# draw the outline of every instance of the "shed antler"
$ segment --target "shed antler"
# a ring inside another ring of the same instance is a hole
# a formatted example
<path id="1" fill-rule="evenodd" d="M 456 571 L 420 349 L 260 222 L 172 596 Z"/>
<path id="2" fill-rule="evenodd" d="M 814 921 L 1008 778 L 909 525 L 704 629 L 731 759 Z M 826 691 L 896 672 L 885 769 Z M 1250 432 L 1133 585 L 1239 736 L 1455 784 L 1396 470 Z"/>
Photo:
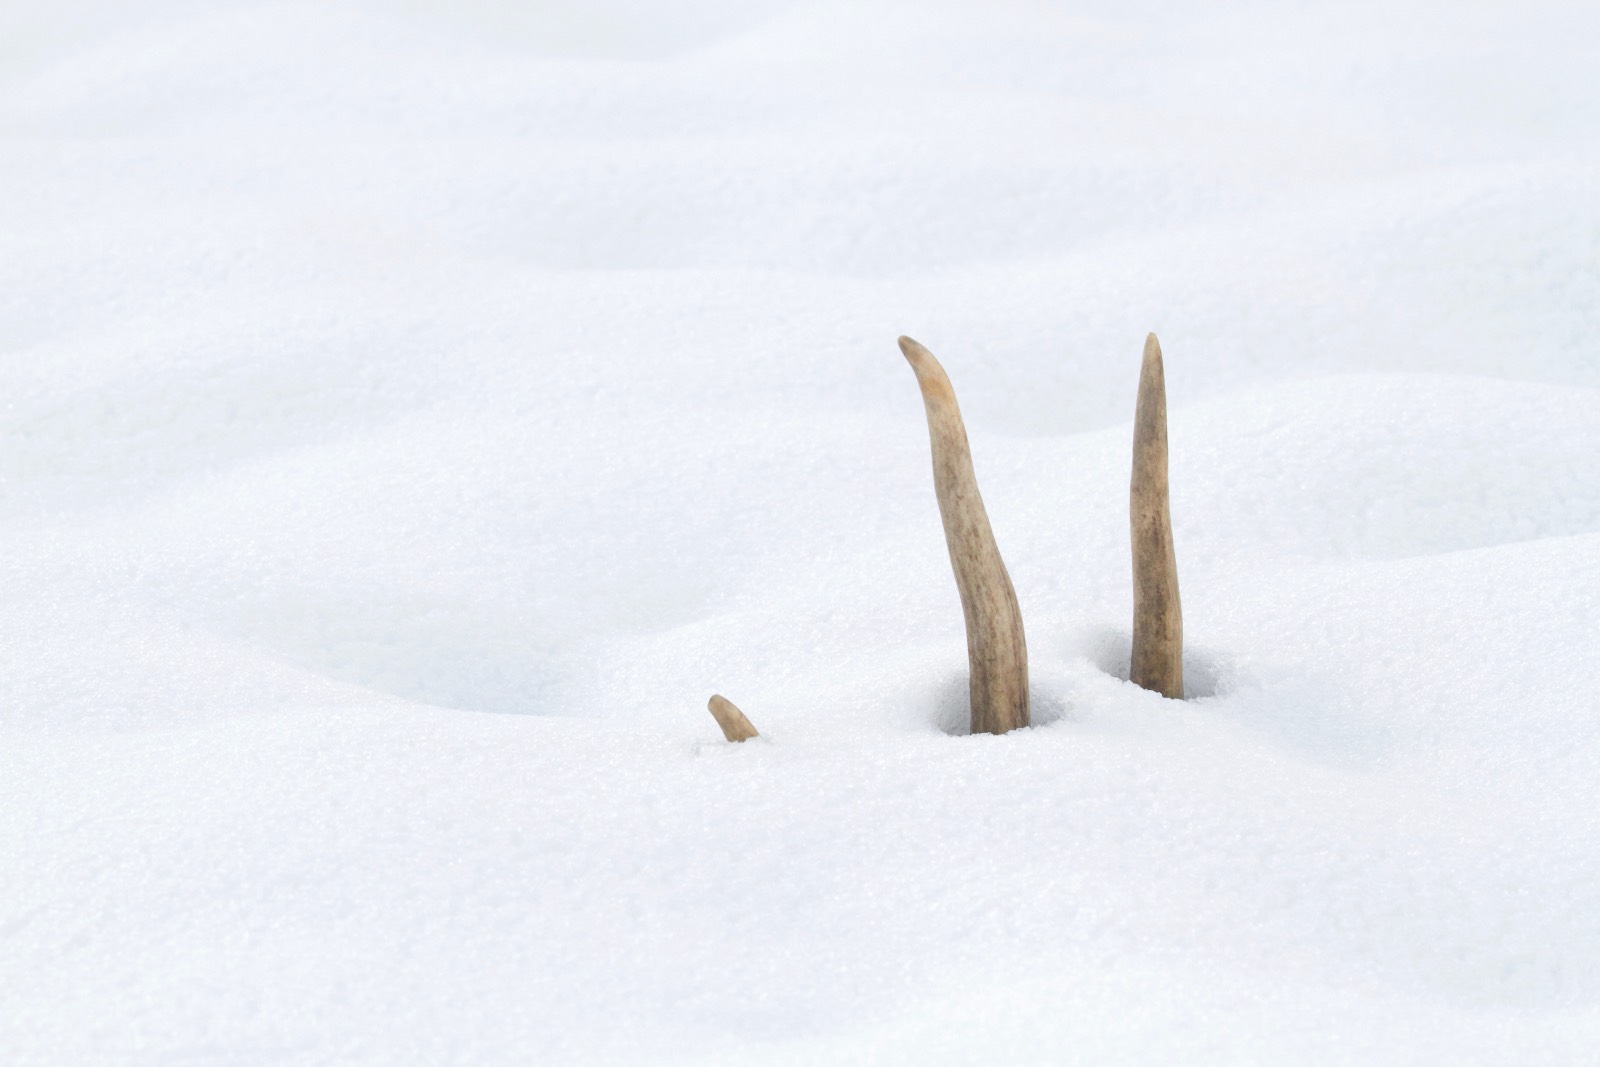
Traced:
<path id="1" fill-rule="evenodd" d="M 1170 698 L 1183 698 L 1182 619 L 1169 505 L 1166 406 L 1162 353 L 1155 334 L 1149 334 L 1144 348 L 1135 419 L 1130 501 L 1134 612 L 1130 679 L 1136 684 Z"/>
<path id="2" fill-rule="evenodd" d="M 713 695 L 708 701 L 708 708 L 722 730 L 727 741 L 732 742 L 742 742 L 759 734 L 741 710 L 730 701 L 720 695 Z"/>
<path id="3" fill-rule="evenodd" d="M 926 348 L 908 337 L 900 337 L 899 346 L 916 375 L 925 406 L 931 442 L 935 487 L 950 557 L 963 608 L 969 650 L 971 732 L 1003 733 L 1029 724 L 1029 690 L 1025 639 L 1018 601 L 993 536 L 973 470 L 967 437 L 951 383 L 940 364 Z"/>

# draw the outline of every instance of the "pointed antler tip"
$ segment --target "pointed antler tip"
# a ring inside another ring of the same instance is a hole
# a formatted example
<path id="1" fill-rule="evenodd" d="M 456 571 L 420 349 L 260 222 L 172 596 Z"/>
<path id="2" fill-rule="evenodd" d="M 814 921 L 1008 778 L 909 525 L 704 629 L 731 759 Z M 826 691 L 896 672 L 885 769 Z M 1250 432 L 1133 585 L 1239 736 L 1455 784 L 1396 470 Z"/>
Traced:
<path id="1" fill-rule="evenodd" d="M 937 361 L 926 347 L 908 336 L 900 336 L 897 341 L 903 355 L 920 380 L 932 366 L 937 366 Z"/>
<path id="2" fill-rule="evenodd" d="M 1154 333 L 1148 333 L 1142 355 L 1142 362 L 1146 369 L 1144 373 L 1148 373 L 1164 364 L 1163 354 L 1158 339 Z"/>
<path id="3" fill-rule="evenodd" d="M 740 742 L 758 736 L 758 732 L 739 708 L 720 694 L 715 694 L 708 700 L 708 708 L 720 727 L 727 741 L 732 742 Z"/>

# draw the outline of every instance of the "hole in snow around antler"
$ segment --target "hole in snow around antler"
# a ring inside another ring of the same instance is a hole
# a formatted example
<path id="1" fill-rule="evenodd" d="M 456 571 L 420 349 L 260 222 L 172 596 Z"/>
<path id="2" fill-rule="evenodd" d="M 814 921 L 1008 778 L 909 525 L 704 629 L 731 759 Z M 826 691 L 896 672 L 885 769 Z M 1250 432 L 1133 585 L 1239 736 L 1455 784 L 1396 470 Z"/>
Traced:
<path id="1" fill-rule="evenodd" d="M 1183 660 L 1184 699 L 1195 700 L 1225 695 L 1234 687 L 1237 671 L 1231 658 L 1215 651 L 1186 643 Z M 1104 673 L 1123 681 L 1129 681 L 1132 647 L 1131 632 L 1111 627 L 1100 627 L 1085 632 L 1074 644 L 1072 655 L 1085 657 Z"/>

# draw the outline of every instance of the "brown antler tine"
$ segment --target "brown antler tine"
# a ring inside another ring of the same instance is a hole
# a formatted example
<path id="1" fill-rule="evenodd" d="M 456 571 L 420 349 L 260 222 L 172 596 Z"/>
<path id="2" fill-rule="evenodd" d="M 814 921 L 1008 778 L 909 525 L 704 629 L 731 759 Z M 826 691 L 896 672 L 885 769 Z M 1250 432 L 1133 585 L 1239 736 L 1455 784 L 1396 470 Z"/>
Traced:
<path id="1" fill-rule="evenodd" d="M 712 695 L 707 706 L 729 742 L 742 742 L 759 734 L 741 710 L 721 695 Z"/>
<path id="2" fill-rule="evenodd" d="M 1166 404 L 1162 353 L 1155 334 L 1148 335 L 1144 348 L 1135 419 L 1130 501 L 1134 613 L 1130 679 L 1136 684 L 1170 698 L 1183 697 L 1182 619 L 1169 504 Z"/>
<path id="3" fill-rule="evenodd" d="M 916 375 L 925 406 L 931 442 L 935 488 L 950 557 L 963 608 L 968 641 L 972 732 L 1003 733 L 1029 724 L 1029 692 L 1025 635 L 1016 595 L 994 539 L 973 471 L 969 445 L 954 391 L 941 365 L 926 348 L 906 336 L 898 344 Z"/>

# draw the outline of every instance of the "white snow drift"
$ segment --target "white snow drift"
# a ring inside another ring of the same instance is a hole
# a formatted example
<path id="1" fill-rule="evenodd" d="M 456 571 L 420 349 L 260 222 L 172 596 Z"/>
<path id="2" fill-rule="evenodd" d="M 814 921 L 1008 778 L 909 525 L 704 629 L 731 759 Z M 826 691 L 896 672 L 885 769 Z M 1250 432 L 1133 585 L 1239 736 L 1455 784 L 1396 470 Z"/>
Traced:
<path id="1" fill-rule="evenodd" d="M 0 11 L 0 1047 L 8 1064 L 1271 1062 L 1586 1062 L 1600 1043 L 1600 152 L 1593 63 L 1600 21 L 1590 4 L 675 4 L 66 2 Z M 932 491 L 921 403 L 894 342 L 904 332 L 936 350 L 960 393 L 984 496 L 1028 625 L 1034 729 L 966 737 L 965 643 Z M 1128 446 L 1142 339 L 1154 329 L 1166 349 L 1176 550 L 1183 583 L 1189 701 L 1167 701 L 1129 685 Z M 715 690 L 748 711 L 763 737 L 728 746 L 703 708 Z"/>

